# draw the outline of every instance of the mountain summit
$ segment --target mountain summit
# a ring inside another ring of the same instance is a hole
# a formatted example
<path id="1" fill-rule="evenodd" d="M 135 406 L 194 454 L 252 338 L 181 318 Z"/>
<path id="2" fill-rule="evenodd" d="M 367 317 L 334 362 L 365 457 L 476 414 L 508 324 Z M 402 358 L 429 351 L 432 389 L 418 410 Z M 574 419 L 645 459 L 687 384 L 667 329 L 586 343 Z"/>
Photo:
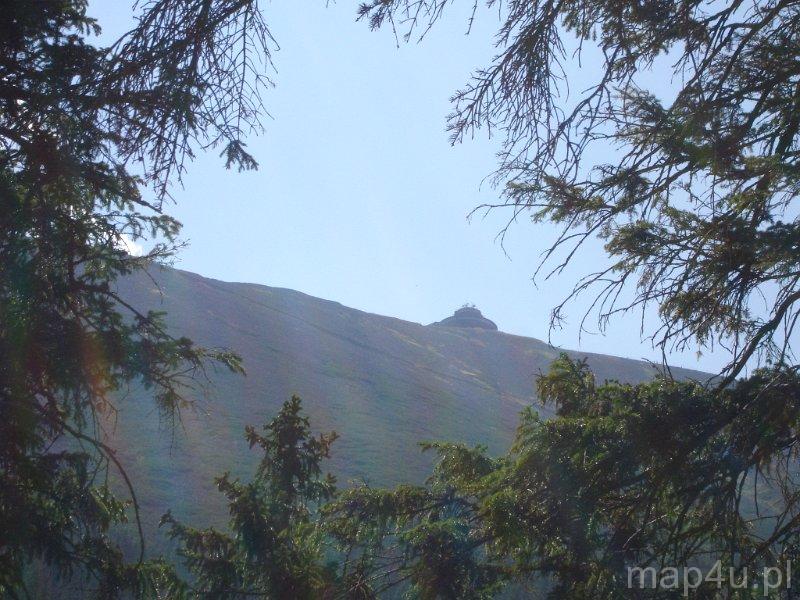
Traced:
<path id="1" fill-rule="evenodd" d="M 498 331 L 498 327 L 494 322 L 484 317 L 479 309 L 472 305 L 465 305 L 455 311 L 453 315 L 433 324 L 435 326 L 439 326 L 469 328 L 478 328 Z"/>

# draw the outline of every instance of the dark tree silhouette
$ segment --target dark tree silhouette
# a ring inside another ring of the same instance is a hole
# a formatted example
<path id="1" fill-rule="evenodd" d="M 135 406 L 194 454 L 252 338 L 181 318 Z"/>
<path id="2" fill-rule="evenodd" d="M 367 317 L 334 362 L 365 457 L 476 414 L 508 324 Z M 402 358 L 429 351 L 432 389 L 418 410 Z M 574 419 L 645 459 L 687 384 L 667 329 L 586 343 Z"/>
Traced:
<path id="1" fill-rule="evenodd" d="M 130 515 L 139 522 L 136 494 L 112 448 L 104 444 L 99 429 L 103 414 L 114 411 L 114 393 L 133 380 L 151 388 L 159 408 L 169 415 L 189 400 L 186 386 L 201 385 L 207 359 L 235 371 L 242 371 L 237 356 L 227 351 L 202 348 L 167 332 L 159 313 L 140 314 L 115 293 L 114 279 L 168 258 L 178 245 L 179 223 L 162 211 L 171 184 L 177 182 L 194 149 L 218 147 L 229 167 L 255 168 L 256 162 L 246 151 L 242 136 L 258 126 L 266 71 L 270 63 L 271 37 L 254 0 L 155 0 L 141 4 L 135 27 L 108 48 L 91 43 L 100 26 L 86 14 L 85 0 L 40 0 L 33 2 L 4 2 L 0 10 L 0 335 L 0 596 L 25 596 L 24 565 L 35 559 L 66 580 L 84 580 L 101 595 L 147 589 L 147 568 L 143 567 L 144 541 L 130 566 L 107 534 L 111 526 Z M 109 465 L 129 485 L 129 500 L 114 499 L 106 482 Z M 130 256 L 125 244 L 149 235 L 158 242 L 143 256 Z"/>
<path id="2" fill-rule="evenodd" d="M 230 514 L 230 533 L 209 529 L 195 529 L 179 522 L 168 513 L 161 522 L 169 528 L 170 536 L 180 543 L 179 551 L 193 578 L 182 592 L 186 597 L 209 598 L 264 597 L 285 600 L 313 600 L 332 592 L 336 569 L 326 564 L 324 557 L 323 534 L 315 517 L 317 507 L 333 498 L 336 492 L 334 478 L 329 474 L 322 476 L 322 461 L 328 458 L 331 445 L 337 437 L 335 433 L 312 436 L 308 419 L 301 414 L 301 400 L 295 396 L 284 404 L 278 415 L 263 428 L 263 435 L 248 427 L 246 434 L 251 447 L 257 447 L 264 453 L 254 479 L 248 483 L 232 480 L 228 472 L 216 480 L 219 490 L 227 497 Z"/>
<path id="3" fill-rule="evenodd" d="M 722 383 L 730 383 L 754 356 L 775 362 L 792 361 L 790 343 L 800 312 L 799 226 L 793 201 L 797 195 L 800 130 L 800 5 L 794 0 L 707 2 L 700 0 L 666 0 L 639 2 L 592 0 L 487 0 L 488 15 L 500 15 L 495 59 L 489 66 L 476 70 L 468 84 L 454 95 L 449 125 L 454 144 L 485 128 L 504 137 L 496 181 L 506 181 L 504 200 L 486 208 L 509 207 L 515 219 L 524 213 L 562 228 L 555 245 L 544 250 L 540 273 L 550 277 L 581 256 L 580 246 L 591 237 L 601 238 L 610 258 L 607 266 L 580 279 L 569 297 L 552 311 L 553 326 L 562 322 L 566 304 L 581 292 L 593 293 L 594 301 L 584 318 L 595 315 L 603 329 L 613 316 L 654 305 L 661 317 L 661 327 L 643 332 L 665 351 L 698 343 L 703 347 L 724 346 L 734 353 Z M 375 0 L 361 4 L 359 15 L 375 29 L 388 23 L 406 39 L 422 37 L 446 15 L 450 0 Z M 592 54 L 602 62 L 593 85 L 583 92 L 569 85 L 580 57 Z M 657 62 L 672 82 L 666 98 L 649 88 L 643 76 Z M 469 3 L 473 19 L 485 17 L 479 1 Z"/>

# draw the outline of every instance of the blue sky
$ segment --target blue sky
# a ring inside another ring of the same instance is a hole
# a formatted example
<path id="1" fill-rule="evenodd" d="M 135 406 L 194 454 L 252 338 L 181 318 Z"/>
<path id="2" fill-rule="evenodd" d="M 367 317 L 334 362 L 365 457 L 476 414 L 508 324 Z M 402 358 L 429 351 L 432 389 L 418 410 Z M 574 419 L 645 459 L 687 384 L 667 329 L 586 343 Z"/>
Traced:
<path id="1" fill-rule="evenodd" d="M 597 243 L 558 279 L 531 283 L 540 253 L 555 233 L 548 225 L 533 225 L 524 218 L 511 228 L 503 249 L 495 238 L 509 214 L 502 212 L 466 219 L 476 205 L 496 201 L 500 192 L 483 180 L 496 166 L 497 141 L 483 136 L 452 148 L 444 128 L 451 94 L 467 80 L 472 69 L 486 63 L 492 54 L 492 34 L 497 25 L 497 14 L 485 13 L 466 37 L 466 14 L 455 11 L 421 43 L 397 46 L 390 30 L 371 33 L 365 23 L 355 23 L 356 3 L 343 0 L 326 8 L 324 1 L 263 3 L 264 12 L 281 49 L 274 55 L 277 85 L 264 98 L 272 118 L 265 119 L 265 133 L 248 141 L 261 167 L 251 174 L 226 170 L 216 151 L 200 156 L 188 168 L 183 187 L 173 190 L 176 203 L 169 211 L 184 224 L 183 236 L 189 243 L 175 266 L 213 278 L 290 288 L 363 310 L 423 323 L 439 320 L 467 301 L 475 304 L 505 332 L 547 339 L 550 309 L 569 292 L 577 276 L 597 267 L 603 251 Z M 589 297 L 571 307 L 564 329 L 552 332 L 552 343 L 565 347 L 659 361 L 660 353 L 640 339 L 640 314 L 618 318 L 604 335 L 584 333 L 579 340 L 579 322 Z M 90 10 L 110 36 L 123 31 L 131 21 L 126 2 L 94 0 Z M 669 359 L 675 365 L 714 370 L 725 364 L 725 355 L 688 352 Z M 591 53 L 569 71 L 573 91 L 597 71 Z M 651 81 L 664 80 L 667 74 L 655 71 Z M 656 324 L 650 315 L 645 326 Z"/>

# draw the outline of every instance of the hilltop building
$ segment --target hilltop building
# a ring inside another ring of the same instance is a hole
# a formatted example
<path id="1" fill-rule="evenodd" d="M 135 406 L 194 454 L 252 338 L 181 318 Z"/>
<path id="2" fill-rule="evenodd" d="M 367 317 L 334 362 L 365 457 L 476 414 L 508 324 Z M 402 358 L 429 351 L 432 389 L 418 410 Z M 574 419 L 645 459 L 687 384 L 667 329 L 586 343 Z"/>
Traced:
<path id="1" fill-rule="evenodd" d="M 497 325 L 492 321 L 484 317 L 479 309 L 472 305 L 465 305 L 455 311 L 453 315 L 431 325 L 438 326 L 468 328 L 476 328 L 492 330 L 498 330 Z"/>

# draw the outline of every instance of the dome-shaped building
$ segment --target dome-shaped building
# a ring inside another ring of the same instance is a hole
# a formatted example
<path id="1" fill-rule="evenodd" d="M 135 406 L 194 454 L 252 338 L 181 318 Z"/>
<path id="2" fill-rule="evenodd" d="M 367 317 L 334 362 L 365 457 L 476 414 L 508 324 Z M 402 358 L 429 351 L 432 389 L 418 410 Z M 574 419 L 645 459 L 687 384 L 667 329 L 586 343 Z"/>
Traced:
<path id="1" fill-rule="evenodd" d="M 467 328 L 475 328 L 493 330 L 498 330 L 497 325 L 492 321 L 484 317 L 479 309 L 473 306 L 465 305 L 454 312 L 452 316 L 446 318 L 441 321 L 433 323 L 432 325 L 439 326 Z"/>

